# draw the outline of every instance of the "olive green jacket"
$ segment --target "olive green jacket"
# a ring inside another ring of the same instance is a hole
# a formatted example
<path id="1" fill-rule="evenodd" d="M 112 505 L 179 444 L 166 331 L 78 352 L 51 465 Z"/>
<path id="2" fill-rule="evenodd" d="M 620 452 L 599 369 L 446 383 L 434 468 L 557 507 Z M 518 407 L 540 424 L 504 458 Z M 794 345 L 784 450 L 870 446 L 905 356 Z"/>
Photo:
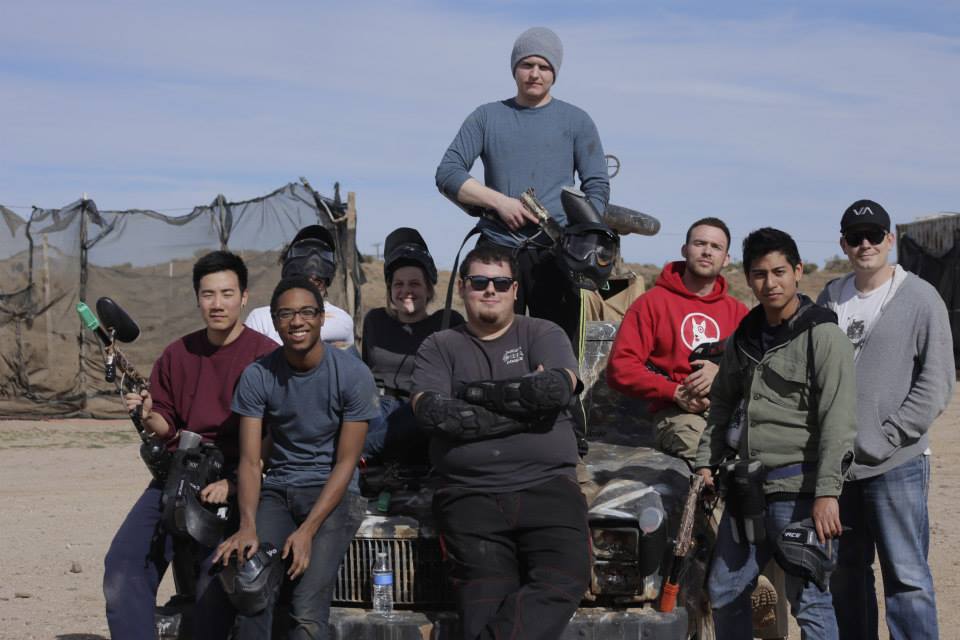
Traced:
<path id="1" fill-rule="evenodd" d="M 801 307 L 781 328 L 765 352 L 760 337 L 765 312 L 759 304 L 746 316 L 728 343 L 710 394 L 711 405 L 707 425 L 699 443 L 696 468 L 715 467 L 726 457 L 737 454 L 727 445 L 726 434 L 734 411 L 743 399 L 745 422 L 739 445 L 740 457 L 757 457 L 767 470 L 804 463 L 798 475 L 764 482 L 764 493 L 811 494 L 817 496 L 840 496 L 845 471 L 852 460 L 852 450 L 856 432 L 856 377 L 851 342 L 836 325 L 836 315 L 801 295 Z M 811 338 L 813 357 L 813 368 L 807 366 Z"/>

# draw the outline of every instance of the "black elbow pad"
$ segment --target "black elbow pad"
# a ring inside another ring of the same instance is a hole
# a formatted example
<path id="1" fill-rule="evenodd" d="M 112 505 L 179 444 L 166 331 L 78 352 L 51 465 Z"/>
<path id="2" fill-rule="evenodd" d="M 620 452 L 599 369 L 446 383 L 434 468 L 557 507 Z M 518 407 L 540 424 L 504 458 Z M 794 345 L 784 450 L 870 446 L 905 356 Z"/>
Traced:
<path id="1" fill-rule="evenodd" d="M 534 419 L 558 412 L 569 405 L 574 395 L 568 372 L 562 369 L 552 369 L 532 373 L 525 376 L 501 380 L 490 380 L 471 383 L 465 386 L 460 396 L 469 403 L 520 419 Z"/>
<path id="2" fill-rule="evenodd" d="M 457 441 L 472 441 L 504 436 L 530 430 L 531 425 L 495 413 L 460 399 L 452 398 L 436 392 L 425 392 L 418 398 L 414 413 L 420 426 L 431 435 L 441 435 Z"/>

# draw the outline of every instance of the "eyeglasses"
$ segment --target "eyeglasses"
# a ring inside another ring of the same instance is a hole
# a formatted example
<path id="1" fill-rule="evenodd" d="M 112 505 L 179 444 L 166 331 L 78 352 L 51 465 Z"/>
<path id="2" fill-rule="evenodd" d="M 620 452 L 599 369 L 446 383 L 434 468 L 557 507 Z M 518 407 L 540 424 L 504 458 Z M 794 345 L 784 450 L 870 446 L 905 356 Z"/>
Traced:
<path id="1" fill-rule="evenodd" d="M 886 229 L 878 228 L 868 228 L 849 231 L 844 234 L 844 238 L 847 244 L 852 247 L 856 247 L 861 245 L 865 238 L 871 245 L 879 245 L 885 240 L 887 233 Z"/>
<path id="2" fill-rule="evenodd" d="M 277 311 L 272 314 L 274 318 L 283 321 L 287 321 L 292 320 L 294 316 L 299 315 L 304 319 L 307 320 L 313 319 L 321 314 L 321 309 L 317 307 L 307 306 L 296 310 L 287 308 L 278 309 Z"/>
<path id="3" fill-rule="evenodd" d="M 466 281 L 470 283 L 471 288 L 475 291 L 485 291 L 489 283 L 493 281 L 494 289 L 498 292 L 507 292 L 515 281 L 512 277 L 498 276 L 500 277 L 490 277 L 478 275 L 469 275 L 462 278 Z"/>

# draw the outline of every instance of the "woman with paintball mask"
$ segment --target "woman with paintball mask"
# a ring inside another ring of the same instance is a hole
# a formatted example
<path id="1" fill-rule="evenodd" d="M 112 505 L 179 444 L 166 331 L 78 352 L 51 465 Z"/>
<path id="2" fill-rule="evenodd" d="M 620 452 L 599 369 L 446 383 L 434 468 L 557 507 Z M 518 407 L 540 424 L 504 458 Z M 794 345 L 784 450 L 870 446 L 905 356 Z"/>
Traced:
<path id="1" fill-rule="evenodd" d="M 434 298 L 437 279 L 436 266 L 423 238 L 415 229 L 402 227 L 390 233 L 385 240 L 384 269 L 386 288 L 386 305 L 369 311 L 363 321 L 362 358 L 372 372 L 381 393 L 381 418 L 371 421 L 364 454 L 368 458 L 396 460 L 401 458 L 409 462 L 426 464 L 426 441 L 419 431 L 409 403 L 415 355 L 422 342 L 431 334 L 441 329 L 442 309 L 428 315 L 427 306 Z M 461 314 L 451 311 L 451 327 L 464 323 Z"/>

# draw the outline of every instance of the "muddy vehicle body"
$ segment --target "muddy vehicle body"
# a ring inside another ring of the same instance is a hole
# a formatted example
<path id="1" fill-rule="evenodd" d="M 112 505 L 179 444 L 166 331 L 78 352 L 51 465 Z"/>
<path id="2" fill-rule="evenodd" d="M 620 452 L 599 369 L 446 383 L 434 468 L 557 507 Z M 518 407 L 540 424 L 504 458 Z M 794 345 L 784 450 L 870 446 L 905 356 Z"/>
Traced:
<path id="1" fill-rule="evenodd" d="M 689 486 L 690 472 L 685 462 L 653 450 L 651 430 L 644 402 L 625 397 L 606 386 L 605 367 L 618 324 L 610 322 L 589 322 L 580 374 L 585 386 L 583 397 L 587 411 L 590 451 L 584 459 L 586 470 L 579 474 L 588 505 L 594 559 L 590 588 L 561 638 L 654 638 L 660 640 L 711 637 L 709 615 L 700 615 L 707 544 L 697 544 L 684 564 L 677 607 L 671 613 L 660 613 L 656 607 L 662 582 L 673 553 L 673 541 Z M 458 621 L 431 513 L 432 488 L 428 477 L 419 487 L 415 481 L 405 488 L 371 493 L 367 514 L 342 564 L 335 589 L 330 624 L 336 638 L 460 638 Z M 371 612 L 370 567 L 379 551 L 388 552 L 394 573 L 394 615 L 389 619 Z M 703 543 L 703 530 L 694 531 Z"/>

